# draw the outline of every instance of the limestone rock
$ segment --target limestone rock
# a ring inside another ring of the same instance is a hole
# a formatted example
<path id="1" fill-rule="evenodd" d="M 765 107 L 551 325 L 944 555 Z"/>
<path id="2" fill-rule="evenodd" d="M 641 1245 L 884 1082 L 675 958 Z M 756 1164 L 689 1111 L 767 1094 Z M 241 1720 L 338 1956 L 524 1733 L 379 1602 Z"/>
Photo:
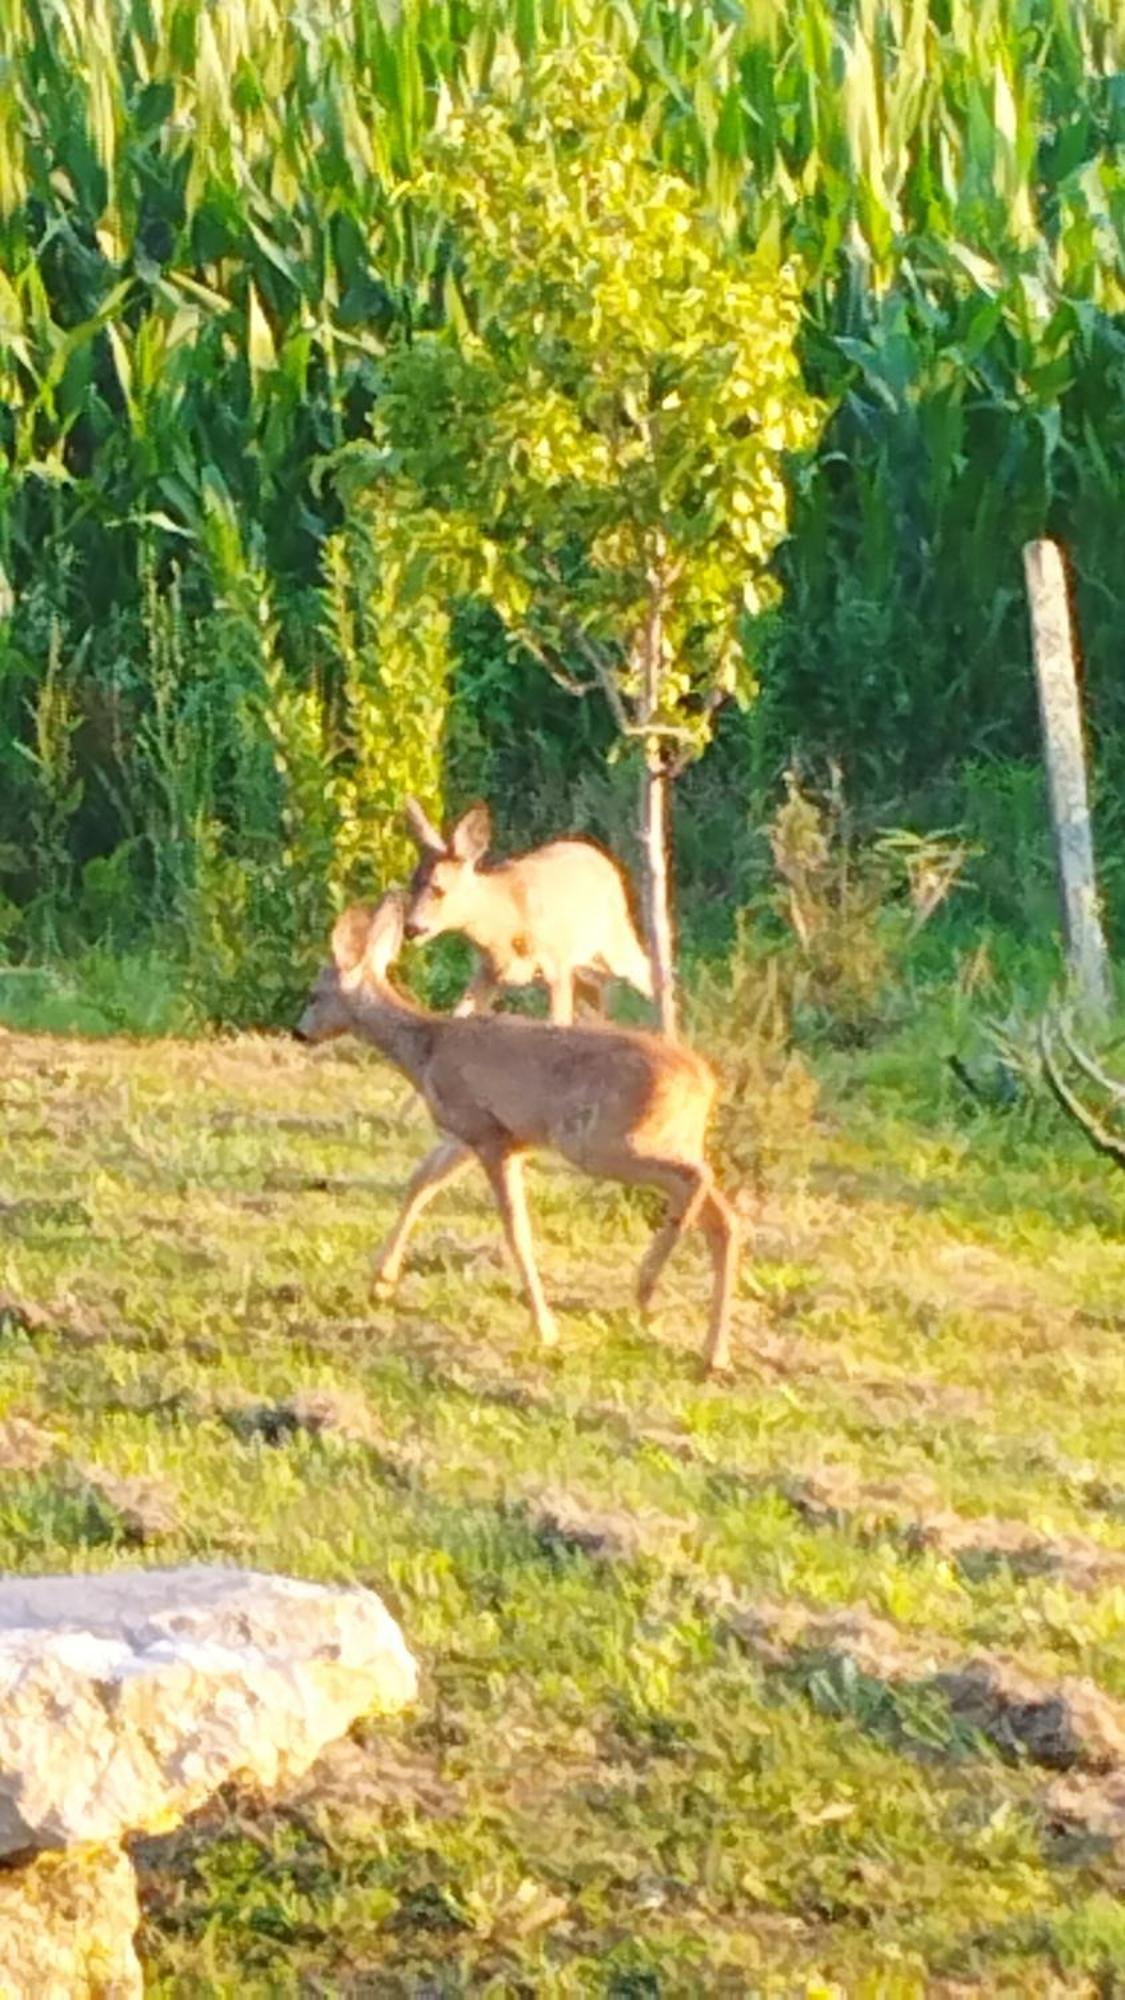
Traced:
<path id="1" fill-rule="evenodd" d="M 144 1983 L 132 1941 L 139 1919 L 135 1875 L 127 1854 L 116 1846 L 78 1849 L 66 1854 L 39 1855 L 23 1866 L 0 1870 L 0 1993 L 8 2000 L 75 2000 L 75 1996 L 97 1996 L 97 2000 L 140 2000 Z"/>
<path id="2" fill-rule="evenodd" d="M 363 1589 L 333 1589 L 284 1577 L 216 1567 L 123 1570 L 90 1576 L 10 1577 L 0 1581 L 0 1854 L 114 1841 L 126 1832 L 166 1829 L 235 1776 L 268 1789 L 296 1777 L 362 1713 L 400 1709 L 415 1693 L 417 1671 L 396 1624 L 375 1594 Z"/>

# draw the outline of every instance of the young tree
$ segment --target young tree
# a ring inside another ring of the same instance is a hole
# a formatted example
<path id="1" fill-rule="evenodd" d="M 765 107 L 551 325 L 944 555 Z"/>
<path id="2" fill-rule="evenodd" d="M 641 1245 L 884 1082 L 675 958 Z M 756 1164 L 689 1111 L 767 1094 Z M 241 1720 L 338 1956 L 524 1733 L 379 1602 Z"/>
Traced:
<path id="1" fill-rule="evenodd" d="M 662 1028 L 675 1033 L 674 961 L 668 873 L 670 782 L 708 745 L 720 703 L 753 696 L 753 621 L 779 594 L 768 560 L 788 529 L 783 457 L 812 443 L 821 413 L 803 386 L 794 344 L 800 316 L 797 277 L 766 246 L 746 255 L 699 189 L 661 163 L 653 121 L 637 112 L 635 82 L 623 58 L 594 44 L 513 71 L 467 108 L 448 111 L 409 194 L 416 227 L 430 227 L 446 254 L 442 324 L 416 331 L 387 358 L 373 446 L 352 450 L 352 474 L 367 490 L 383 551 L 399 550 L 402 586 L 421 610 L 458 592 L 476 592 L 494 604 L 511 636 L 576 694 L 599 689 L 640 768 L 645 917 Z"/>

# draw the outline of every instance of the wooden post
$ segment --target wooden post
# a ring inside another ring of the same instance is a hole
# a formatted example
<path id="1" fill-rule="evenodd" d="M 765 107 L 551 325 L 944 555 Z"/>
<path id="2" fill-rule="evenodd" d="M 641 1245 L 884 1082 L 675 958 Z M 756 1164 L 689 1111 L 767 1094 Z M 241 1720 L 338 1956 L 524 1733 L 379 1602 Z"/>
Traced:
<path id="1" fill-rule="evenodd" d="M 1069 974 L 1080 1007 L 1088 1016 L 1106 1018 L 1111 1007 L 1111 981 L 1096 884 L 1081 718 L 1067 590 L 1060 550 L 1053 541 L 1042 539 L 1026 543 L 1023 552 L 1050 806 L 1059 875 L 1063 930 Z"/>

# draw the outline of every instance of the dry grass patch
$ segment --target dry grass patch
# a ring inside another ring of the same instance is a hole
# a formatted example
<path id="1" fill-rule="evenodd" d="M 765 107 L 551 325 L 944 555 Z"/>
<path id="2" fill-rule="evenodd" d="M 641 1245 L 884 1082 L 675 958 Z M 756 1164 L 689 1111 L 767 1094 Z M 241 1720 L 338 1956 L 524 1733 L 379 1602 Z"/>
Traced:
<path id="1" fill-rule="evenodd" d="M 794 1603 L 764 1602 L 735 1609 L 725 1620 L 734 1636 L 771 1670 L 792 1669 L 806 1675 L 825 1666 L 859 1672 L 885 1687 L 941 1695 L 958 1721 L 1004 1754 L 1061 1770 L 1116 1772 L 1125 1768 L 1125 1703 L 1114 1701 L 1088 1678 L 1067 1676 L 1053 1683 L 1033 1674 L 1011 1659 L 987 1655 L 960 1661 L 950 1643 L 903 1629 L 860 1605 L 827 1614 Z"/>
<path id="2" fill-rule="evenodd" d="M 34 1420 L 15 1413 L 10 1413 L 0 1420 L 0 1471 L 12 1474 L 37 1472 L 57 1455 L 61 1448 L 57 1434 L 44 1428 Z"/>
<path id="3" fill-rule="evenodd" d="M 635 1561 L 642 1558 L 676 1558 L 699 1534 L 699 1522 L 668 1516 L 655 1509 L 627 1509 L 598 1506 L 567 1490 L 549 1486 L 526 1493 L 516 1505 L 516 1518 L 527 1518 L 541 1547 L 549 1553 L 560 1550 L 612 1560 Z"/>

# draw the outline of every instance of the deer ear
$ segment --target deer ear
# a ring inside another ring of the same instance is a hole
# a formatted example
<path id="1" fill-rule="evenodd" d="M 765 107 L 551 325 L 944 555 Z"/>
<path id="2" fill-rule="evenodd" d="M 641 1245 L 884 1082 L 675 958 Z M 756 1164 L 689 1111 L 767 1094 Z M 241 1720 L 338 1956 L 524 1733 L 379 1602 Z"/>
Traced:
<path id="1" fill-rule="evenodd" d="M 370 971 L 380 977 L 397 957 L 402 947 L 405 921 L 404 899 L 398 891 L 392 890 L 386 894 L 372 915 L 365 945 L 365 956 Z"/>
<path id="2" fill-rule="evenodd" d="M 420 850 L 445 854 L 446 843 L 442 835 L 435 827 L 423 809 L 414 798 L 408 797 L 404 804 L 404 816 L 408 830 Z"/>
<path id="3" fill-rule="evenodd" d="M 460 860 L 472 863 L 479 861 L 487 851 L 491 840 L 491 817 L 487 805 L 479 803 L 469 808 L 455 826 L 449 840 L 449 851 Z"/>
<path id="4" fill-rule="evenodd" d="M 361 963 L 366 953 L 372 928 L 373 912 L 369 906 L 356 904 L 350 907 L 338 918 L 332 932 L 331 947 L 334 963 L 341 973 L 350 973 Z"/>

